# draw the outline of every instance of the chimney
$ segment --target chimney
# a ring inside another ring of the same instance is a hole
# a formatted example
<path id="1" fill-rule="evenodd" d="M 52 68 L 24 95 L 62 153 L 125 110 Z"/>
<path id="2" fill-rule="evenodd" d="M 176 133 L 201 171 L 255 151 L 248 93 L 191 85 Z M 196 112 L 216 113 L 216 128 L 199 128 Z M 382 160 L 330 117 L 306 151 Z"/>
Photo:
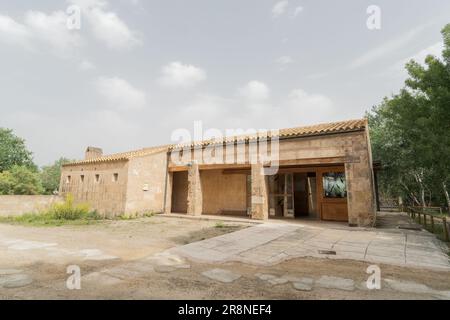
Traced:
<path id="1" fill-rule="evenodd" d="M 85 160 L 88 160 L 98 158 L 102 156 L 103 154 L 103 152 L 101 148 L 93 147 L 89 147 L 86 149 L 85 156 Z"/>

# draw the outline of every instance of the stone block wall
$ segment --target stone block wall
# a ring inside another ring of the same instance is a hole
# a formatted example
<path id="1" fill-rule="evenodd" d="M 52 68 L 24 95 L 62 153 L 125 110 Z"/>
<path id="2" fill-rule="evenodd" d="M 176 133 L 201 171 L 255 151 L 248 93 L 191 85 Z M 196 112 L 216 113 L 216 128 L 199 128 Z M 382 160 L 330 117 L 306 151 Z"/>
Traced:
<path id="1" fill-rule="evenodd" d="M 101 214 L 108 217 L 112 217 L 120 215 L 125 212 L 125 208 L 128 176 L 128 161 L 113 161 L 111 162 L 105 162 L 84 164 L 69 166 L 64 166 L 62 170 L 60 186 L 60 193 L 63 197 L 68 194 L 72 194 L 76 203 L 88 203 L 92 209 L 96 210 Z"/>
<path id="2" fill-rule="evenodd" d="M 26 213 L 37 213 L 43 210 L 49 209 L 53 204 L 62 202 L 63 198 L 59 196 L 49 195 L 6 195 L 4 196 L 0 196 L 0 216 L 3 217 L 14 216 L 18 216 L 22 215 Z"/>
<path id="3" fill-rule="evenodd" d="M 154 154 L 130 159 L 128 166 L 128 175 L 126 197 L 125 213 L 130 214 L 136 214 L 152 212 L 153 213 L 160 213 L 164 212 L 164 200 L 166 180 L 167 160 L 167 152 L 161 152 Z"/>

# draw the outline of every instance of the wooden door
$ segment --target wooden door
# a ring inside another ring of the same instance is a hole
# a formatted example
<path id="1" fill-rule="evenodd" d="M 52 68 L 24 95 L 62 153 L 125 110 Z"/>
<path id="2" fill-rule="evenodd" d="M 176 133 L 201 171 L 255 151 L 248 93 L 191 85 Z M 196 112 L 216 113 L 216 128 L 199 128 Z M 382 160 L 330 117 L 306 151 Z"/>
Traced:
<path id="1" fill-rule="evenodd" d="M 345 175 L 345 170 L 343 166 L 341 167 L 332 167 L 320 168 L 317 173 L 317 197 L 319 200 L 319 204 L 320 216 L 322 220 L 331 221 L 348 221 L 347 193 L 346 188 L 347 183 Z"/>

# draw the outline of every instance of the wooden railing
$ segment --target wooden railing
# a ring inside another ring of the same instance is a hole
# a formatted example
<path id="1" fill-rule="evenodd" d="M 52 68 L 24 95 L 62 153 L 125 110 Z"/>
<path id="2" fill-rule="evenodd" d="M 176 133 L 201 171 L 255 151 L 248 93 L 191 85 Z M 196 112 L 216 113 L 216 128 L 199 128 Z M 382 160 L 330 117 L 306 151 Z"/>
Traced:
<path id="1" fill-rule="evenodd" d="M 436 234 L 440 234 L 445 242 L 450 242 L 449 235 L 450 232 L 448 222 L 448 217 L 442 215 L 442 210 L 439 211 L 440 215 L 434 214 L 422 207 L 406 207 L 404 211 L 415 221 L 424 226 L 424 228 Z"/>

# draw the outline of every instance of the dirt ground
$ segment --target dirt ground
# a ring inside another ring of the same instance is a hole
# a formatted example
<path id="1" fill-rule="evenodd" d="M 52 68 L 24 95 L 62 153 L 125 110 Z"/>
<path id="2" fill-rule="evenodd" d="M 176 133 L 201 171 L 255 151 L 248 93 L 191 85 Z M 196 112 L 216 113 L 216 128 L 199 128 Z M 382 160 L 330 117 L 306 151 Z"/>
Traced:
<path id="1" fill-rule="evenodd" d="M 146 263 L 148 257 L 173 247 L 215 236 L 248 226 L 225 222 L 225 227 L 217 228 L 217 222 L 173 218 L 154 217 L 142 219 L 125 221 L 112 221 L 96 225 L 42 228 L 6 225 L 0 225 L 0 270 L 16 269 L 33 279 L 30 284 L 13 288 L 0 288 L 0 299 L 432 299 L 437 297 L 432 294 L 416 292 L 403 292 L 384 286 L 379 290 L 359 290 L 348 291 L 333 289 L 315 288 L 311 291 L 297 291 L 290 282 L 274 286 L 256 277 L 257 273 L 273 274 L 280 277 L 285 275 L 316 278 L 323 276 L 332 276 L 353 279 L 357 285 L 366 281 L 368 277 L 366 273 L 367 263 L 348 260 L 341 260 L 302 258 L 286 261 L 273 266 L 256 266 L 239 263 L 226 263 L 215 265 L 196 263 L 189 261 L 189 267 L 172 270 L 155 270 L 150 266 L 135 276 L 131 274 L 112 281 L 110 277 L 102 281 L 82 281 L 82 290 L 67 290 L 66 281 L 69 276 L 66 272 L 66 266 L 73 264 L 80 265 L 82 276 L 88 276 L 105 269 L 126 268 L 132 263 Z M 436 290 L 450 291 L 450 273 L 381 265 L 382 279 L 419 283 Z M 241 278 L 231 283 L 223 283 L 207 278 L 201 273 L 214 268 L 228 269 L 240 274 Z"/>

